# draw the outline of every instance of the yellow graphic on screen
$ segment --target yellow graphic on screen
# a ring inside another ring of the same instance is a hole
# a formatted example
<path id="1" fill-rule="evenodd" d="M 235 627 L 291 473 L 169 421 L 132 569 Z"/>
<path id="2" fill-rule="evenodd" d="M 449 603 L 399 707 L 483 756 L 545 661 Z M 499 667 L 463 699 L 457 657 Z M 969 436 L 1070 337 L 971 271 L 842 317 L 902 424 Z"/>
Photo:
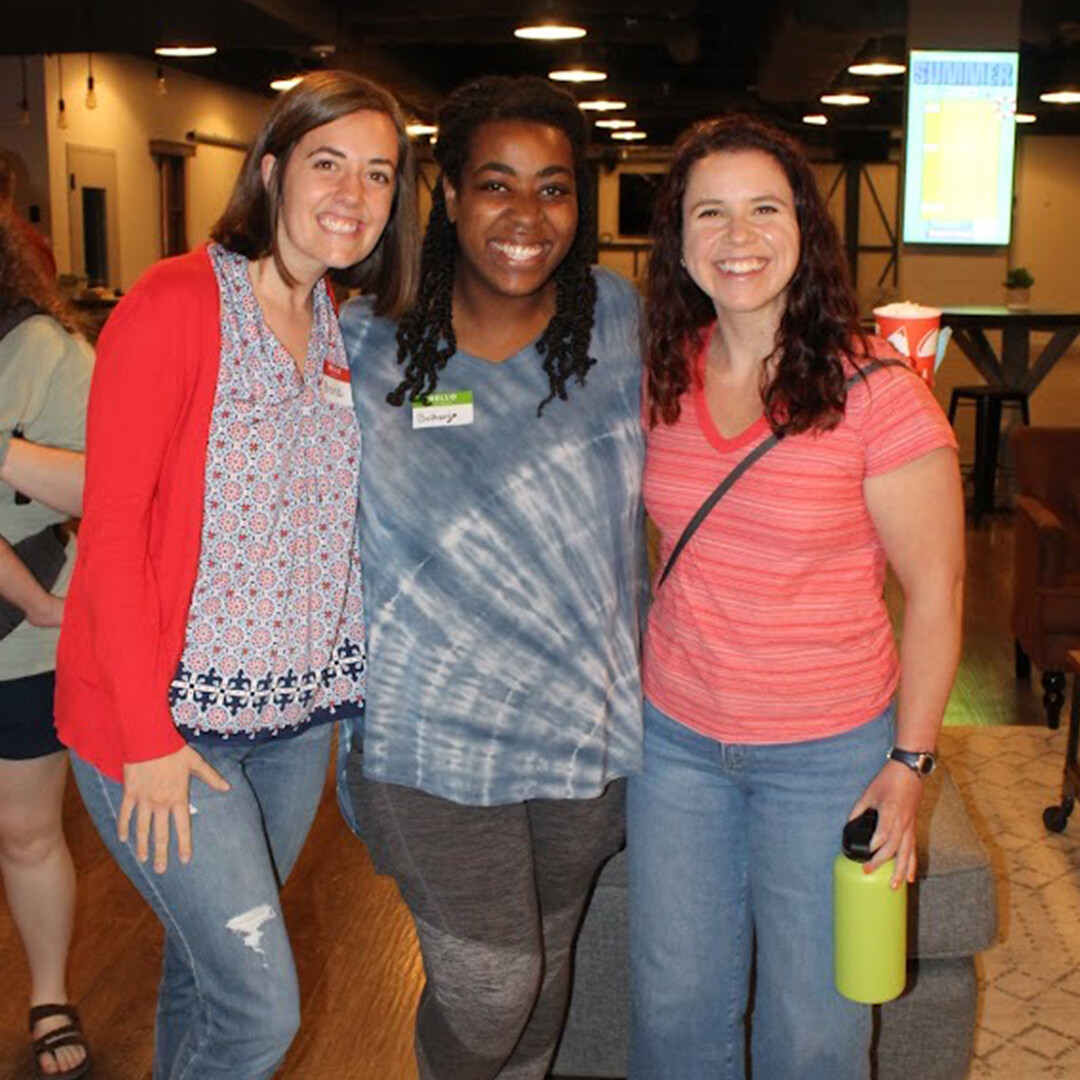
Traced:
<path id="1" fill-rule="evenodd" d="M 927 103 L 924 115 L 924 160 L 921 215 L 928 221 L 947 221 L 993 219 L 996 212 L 998 163 L 1001 123 L 997 105 L 993 100 L 951 100 Z"/>

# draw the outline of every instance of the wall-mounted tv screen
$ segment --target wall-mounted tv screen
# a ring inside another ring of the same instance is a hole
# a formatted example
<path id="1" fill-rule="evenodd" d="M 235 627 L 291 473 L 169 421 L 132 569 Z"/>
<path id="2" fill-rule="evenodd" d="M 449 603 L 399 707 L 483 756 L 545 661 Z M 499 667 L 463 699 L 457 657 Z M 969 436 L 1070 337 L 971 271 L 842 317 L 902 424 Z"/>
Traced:
<path id="1" fill-rule="evenodd" d="M 618 232 L 621 237 L 646 237 L 650 233 L 654 200 L 659 187 L 664 178 L 664 173 L 638 173 L 624 172 L 619 175 L 618 222 Z"/>
<path id="2" fill-rule="evenodd" d="M 913 50 L 910 57 L 907 94 L 903 228 L 904 243 L 1006 245 L 1010 240 L 1015 144 L 1015 120 L 1018 74 L 1017 52 Z"/>

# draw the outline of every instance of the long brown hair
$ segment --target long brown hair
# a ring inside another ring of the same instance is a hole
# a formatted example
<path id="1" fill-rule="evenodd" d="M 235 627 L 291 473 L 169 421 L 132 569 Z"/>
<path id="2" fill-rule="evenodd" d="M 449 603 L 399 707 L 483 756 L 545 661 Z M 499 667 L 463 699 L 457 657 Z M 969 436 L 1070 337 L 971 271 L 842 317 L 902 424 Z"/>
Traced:
<path id="1" fill-rule="evenodd" d="M 675 144 L 672 165 L 656 199 L 647 285 L 645 350 L 651 423 L 674 423 L 680 415 L 680 398 L 691 385 L 691 369 L 702 329 L 715 319 L 713 304 L 682 267 L 683 202 L 693 165 L 711 154 L 755 150 L 769 154 L 782 168 L 792 189 L 800 235 L 799 262 L 787 289 L 786 304 L 777 333 L 775 373 L 762 385 L 762 398 L 771 427 L 791 433 L 834 428 L 843 415 L 846 399 L 844 358 L 866 350 L 842 246 L 804 152 L 795 140 L 771 124 L 747 115 L 731 115 L 700 122 L 683 133 Z"/>
<path id="2" fill-rule="evenodd" d="M 212 230 L 212 239 L 252 260 L 271 255 L 284 282 L 294 283 L 278 249 L 277 234 L 285 171 L 295 146 L 309 131 L 363 109 L 388 115 L 396 129 L 398 154 L 394 199 L 390 219 L 372 254 L 354 267 L 333 273 L 334 278 L 374 296 L 376 314 L 399 317 L 412 302 L 418 279 L 419 222 L 416 195 L 415 162 L 401 109 L 392 95 L 376 82 L 351 72 L 332 70 L 312 73 L 278 99 L 253 144 L 249 148 L 227 208 Z M 276 160 L 267 184 L 261 176 L 261 161 L 268 153 Z"/>
<path id="3" fill-rule="evenodd" d="M 5 313 L 26 299 L 33 302 L 70 332 L 77 333 L 84 329 L 81 321 L 62 296 L 55 281 L 48 273 L 42 260 L 33 249 L 10 210 L 2 210 L 0 214 L 0 314 Z"/>

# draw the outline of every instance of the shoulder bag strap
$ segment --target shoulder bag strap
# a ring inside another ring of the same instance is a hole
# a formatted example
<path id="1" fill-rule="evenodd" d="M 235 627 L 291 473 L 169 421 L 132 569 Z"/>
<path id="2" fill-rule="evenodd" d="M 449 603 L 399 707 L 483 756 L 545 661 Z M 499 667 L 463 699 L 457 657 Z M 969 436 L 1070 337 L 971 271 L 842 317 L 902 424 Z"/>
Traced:
<path id="1" fill-rule="evenodd" d="M 742 475 L 783 439 L 784 433 L 782 429 L 771 434 L 754 448 L 734 466 L 701 505 L 679 537 L 657 582 L 658 590 L 670 574 L 677 560 L 688 542 L 719 501 Z M 866 378 L 880 368 L 896 366 L 908 368 L 902 361 L 883 359 L 874 359 L 845 381 L 848 390 L 861 378 Z"/>

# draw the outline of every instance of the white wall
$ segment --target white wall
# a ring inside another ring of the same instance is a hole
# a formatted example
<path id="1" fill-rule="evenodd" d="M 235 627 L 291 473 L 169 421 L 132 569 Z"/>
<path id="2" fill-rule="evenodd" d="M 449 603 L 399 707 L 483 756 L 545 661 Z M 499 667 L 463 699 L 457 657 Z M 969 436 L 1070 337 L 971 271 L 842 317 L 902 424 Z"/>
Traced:
<path id="1" fill-rule="evenodd" d="M 22 81 L 19 57 L 0 57 L 0 145 L 13 153 L 17 160 L 16 209 L 25 217 L 30 217 L 31 206 L 42 216 L 37 226 L 47 237 L 51 236 L 48 176 L 48 154 L 45 127 L 41 120 L 45 97 L 42 57 L 27 57 L 27 99 L 30 105 L 30 125 L 22 126 L 16 104 L 22 97 Z"/>
<path id="2" fill-rule="evenodd" d="M 155 92 L 156 64 L 125 55 L 94 55 L 94 68 L 97 109 L 85 108 L 87 66 L 85 53 L 64 55 L 63 76 L 68 128 L 61 130 L 57 123 L 58 77 L 56 56 L 44 59 L 44 124 L 39 109 L 35 111 L 34 125 L 43 127 L 47 148 L 50 232 L 60 272 L 71 270 L 67 181 L 67 144 L 116 151 L 120 211 L 119 252 L 121 286 L 126 289 L 161 253 L 159 175 L 148 144 L 155 139 L 183 142 L 190 129 L 247 141 L 254 136 L 270 104 L 269 100 L 166 68 L 168 93 L 162 97 Z M 224 205 L 244 156 L 237 150 L 200 145 L 188 164 L 188 242 L 193 246 L 204 240 Z M 12 64 L 17 73 L 18 60 L 7 60 L 1 70 L 6 73 L 0 93 L 8 86 Z"/>
<path id="3" fill-rule="evenodd" d="M 1011 264 L 1028 268 L 1036 280 L 1032 293 L 1033 305 L 1041 307 L 1080 309 L 1080 139 L 1032 135 L 1021 138 Z"/>

